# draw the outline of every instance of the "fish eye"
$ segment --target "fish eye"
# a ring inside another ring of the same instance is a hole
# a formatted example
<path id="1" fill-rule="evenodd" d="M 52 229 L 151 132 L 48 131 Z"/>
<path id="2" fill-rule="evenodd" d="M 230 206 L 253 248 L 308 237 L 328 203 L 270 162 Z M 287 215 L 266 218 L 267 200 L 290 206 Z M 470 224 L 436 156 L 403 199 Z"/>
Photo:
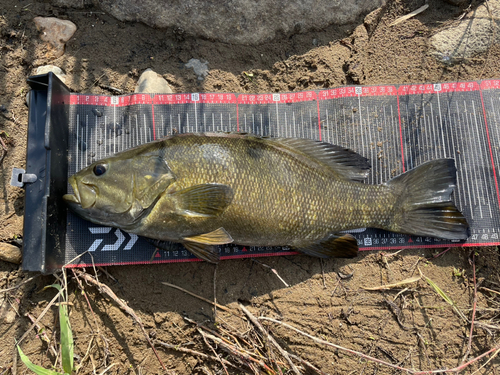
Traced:
<path id="1" fill-rule="evenodd" d="M 94 166 L 93 171 L 96 176 L 100 176 L 104 174 L 106 172 L 107 168 L 108 167 L 104 164 L 98 164 Z"/>

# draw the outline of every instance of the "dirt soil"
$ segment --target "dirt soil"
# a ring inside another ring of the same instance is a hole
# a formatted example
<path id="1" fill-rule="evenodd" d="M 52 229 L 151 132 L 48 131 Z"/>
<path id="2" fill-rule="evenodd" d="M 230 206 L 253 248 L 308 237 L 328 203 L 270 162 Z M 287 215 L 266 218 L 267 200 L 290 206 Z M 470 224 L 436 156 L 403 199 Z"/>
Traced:
<path id="1" fill-rule="evenodd" d="M 405 368 L 420 370 L 435 370 L 457 367 L 498 345 L 500 293 L 500 262 L 497 248 L 479 248 L 453 248 L 439 256 L 444 249 L 404 249 L 399 252 L 363 252 L 356 260 L 321 260 L 302 255 L 259 259 L 260 264 L 249 259 L 224 261 L 217 266 L 201 263 L 111 267 L 86 272 L 95 275 L 136 313 L 157 350 L 170 374 L 294 373 L 279 352 L 242 314 L 239 302 L 255 315 L 275 318 L 321 339 Z M 155 30 L 141 24 L 121 22 L 91 7 L 80 10 L 66 9 L 31 0 L 0 0 L 0 134 L 8 150 L 0 165 L 0 242 L 17 243 L 23 234 L 23 190 L 9 186 L 11 168 L 25 166 L 28 111 L 24 100 L 29 87 L 25 80 L 41 65 L 55 64 L 67 72 L 66 84 L 75 92 L 112 95 L 107 85 L 132 93 L 140 73 L 148 67 L 163 75 L 176 92 L 281 92 L 326 88 L 351 84 L 370 85 L 500 78 L 500 45 L 496 45 L 486 53 L 456 65 L 445 65 L 429 55 L 429 37 L 456 21 L 467 9 L 469 2 L 460 8 L 438 0 L 430 0 L 427 11 L 394 27 L 388 26 L 393 20 L 424 5 L 422 0 L 389 0 L 386 7 L 352 24 L 286 37 L 255 47 L 217 43 L 185 35 L 181 30 Z M 82 280 L 84 293 L 70 270 L 68 280 L 71 323 L 75 340 L 75 360 L 81 374 L 153 374 L 165 373 L 136 321 L 101 289 Z M 16 357 L 14 343 L 32 326 L 32 321 L 49 309 L 21 345 L 34 364 L 60 369 L 57 307 L 49 305 L 57 290 L 43 288 L 57 281 L 54 277 L 21 271 L 20 266 L 0 261 L 0 374 L 30 373 Z M 330 374 L 392 374 L 400 371 L 316 342 L 276 323 L 261 321 L 282 348 Z M 53 16 L 73 21 L 78 28 L 61 58 L 52 59 L 33 22 L 34 16 Z M 252 353 L 254 360 L 238 359 L 184 318 L 203 324 L 231 343 Z M 362 288 L 392 283 L 419 275 L 419 271 L 439 286 L 454 303 L 452 307 L 423 279 L 388 290 L 369 291 Z M 479 369 L 478 374 L 499 374 L 500 360 L 492 355 L 465 368 L 467 374 Z M 184 64 L 191 58 L 209 61 L 210 74 L 201 82 Z M 215 312 L 211 304 L 160 283 L 169 282 L 230 309 Z M 306 364 L 292 358 L 301 374 L 317 373 Z M 470 323 L 476 303 L 475 322 L 469 349 Z M 238 367 L 222 368 L 223 358 Z M 271 271 L 271 267 L 286 282 L 287 286 Z M 160 347 L 159 341 L 170 344 L 171 348 Z M 182 352 L 175 349 L 190 349 L 193 353 Z M 474 294 L 474 275 L 478 290 Z M 471 10 L 479 4 L 472 0 Z"/>

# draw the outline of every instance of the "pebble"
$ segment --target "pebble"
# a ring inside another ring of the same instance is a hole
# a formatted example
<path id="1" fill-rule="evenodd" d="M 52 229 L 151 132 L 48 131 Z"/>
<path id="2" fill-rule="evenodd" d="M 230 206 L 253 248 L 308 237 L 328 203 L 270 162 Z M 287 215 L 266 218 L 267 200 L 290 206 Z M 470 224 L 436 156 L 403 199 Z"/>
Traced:
<path id="1" fill-rule="evenodd" d="M 500 43 L 500 34 L 497 29 L 500 25 L 500 0 L 489 0 L 487 5 L 482 4 L 453 26 L 451 26 L 437 33 L 430 38 L 431 52 L 437 59 L 443 63 L 448 64 L 459 62 L 465 59 L 468 59 L 478 54 L 486 52 L 494 43 Z M 497 31 L 494 33 L 495 27 Z"/>
<path id="2" fill-rule="evenodd" d="M 16 320 L 16 312 L 6 300 L 5 296 L 1 297 L 0 298 L 0 321 L 1 321 L 5 324 L 11 324 L 15 322 Z"/>
<path id="3" fill-rule="evenodd" d="M 36 69 L 35 74 L 35 75 L 39 75 L 46 74 L 50 72 L 54 73 L 63 83 L 65 83 L 66 75 L 62 69 L 54 65 L 43 65 L 45 66 L 40 66 Z"/>
<path id="4" fill-rule="evenodd" d="M 197 76 L 198 80 L 203 80 L 207 76 L 209 71 L 208 66 L 208 62 L 206 61 L 203 62 L 197 59 L 191 58 L 185 65 L 186 68 L 192 68 Z"/>
<path id="5" fill-rule="evenodd" d="M 78 27 L 72 22 L 67 20 L 63 20 L 53 17 L 35 17 L 34 22 L 38 30 L 41 31 L 40 38 L 44 41 L 48 42 L 51 47 L 52 47 L 48 57 L 53 58 L 58 58 L 64 54 L 65 44 L 73 35 Z"/>
<path id="6" fill-rule="evenodd" d="M 22 260 L 22 254 L 21 249 L 16 246 L 6 243 L 0 243 L 0 260 L 16 264 L 20 264 Z"/>
<path id="7" fill-rule="evenodd" d="M 163 94 L 168 93 L 173 93 L 173 91 L 170 87 L 167 81 L 160 75 L 150 69 L 146 69 L 140 76 L 135 89 L 134 93 L 159 93 Z"/>

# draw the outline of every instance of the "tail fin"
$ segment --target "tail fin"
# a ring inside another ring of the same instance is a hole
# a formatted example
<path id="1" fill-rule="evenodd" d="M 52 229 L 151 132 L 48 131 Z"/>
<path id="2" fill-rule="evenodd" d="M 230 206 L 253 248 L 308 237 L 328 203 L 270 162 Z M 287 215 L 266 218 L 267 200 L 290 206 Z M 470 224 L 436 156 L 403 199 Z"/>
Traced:
<path id="1" fill-rule="evenodd" d="M 395 214 L 388 229 L 395 232 L 453 240 L 466 239 L 470 234 L 469 226 L 465 218 L 450 199 L 451 194 L 456 185 L 456 171 L 454 159 L 440 159 L 427 162 L 387 182 L 387 185 L 391 186 L 399 197 Z"/>

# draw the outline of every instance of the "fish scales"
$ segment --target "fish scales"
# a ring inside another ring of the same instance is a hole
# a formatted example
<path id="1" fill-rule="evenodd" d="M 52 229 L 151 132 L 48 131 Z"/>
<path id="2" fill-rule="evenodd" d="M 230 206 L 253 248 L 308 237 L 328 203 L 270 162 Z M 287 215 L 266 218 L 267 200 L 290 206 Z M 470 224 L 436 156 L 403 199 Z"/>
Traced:
<path id="1" fill-rule="evenodd" d="M 237 243 L 244 245 L 267 246 L 288 244 L 293 246 L 305 239 L 320 239 L 335 231 L 371 226 L 374 222 L 387 220 L 391 199 L 389 189 L 378 186 L 366 185 L 338 179 L 333 181 L 330 171 L 297 160 L 294 156 L 274 147 L 270 142 L 257 138 L 187 138 L 180 146 L 163 146 L 163 155 L 174 175 L 179 177 L 174 186 L 179 190 L 194 185 L 216 183 L 232 186 L 235 197 L 224 213 L 218 218 L 204 218 L 188 221 L 180 236 L 186 236 L 195 232 L 210 232 L 223 226 Z M 160 210 L 154 210 L 148 218 L 146 235 L 156 236 L 163 230 L 157 224 L 165 214 Z M 378 203 L 374 207 L 363 203 L 368 201 Z M 157 205 L 162 207 L 162 198 Z"/>
<path id="2" fill-rule="evenodd" d="M 212 133 L 208 134 L 180 134 L 128 150 L 93 164 L 70 178 L 74 193 L 64 197 L 74 211 L 81 216 L 96 223 L 118 227 L 151 239 L 183 243 L 193 253 L 209 261 L 217 261 L 215 245 L 230 243 L 252 246 L 289 246 L 314 256 L 354 256 L 357 251 L 356 239 L 343 231 L 356 228 L 371 227 L 411 234 L 436 236 L 452 239 L 466 239 L 469 231 L 467 222 L 449 198 L 457 181 L 453 159 L 440 159 L 426 163 L 381 185 L 371 185 L 360 182 L 368 173 L 369 165 L 364 157 L 344 148 L 310 140 L 263 138 L 249 135 Z"/>

